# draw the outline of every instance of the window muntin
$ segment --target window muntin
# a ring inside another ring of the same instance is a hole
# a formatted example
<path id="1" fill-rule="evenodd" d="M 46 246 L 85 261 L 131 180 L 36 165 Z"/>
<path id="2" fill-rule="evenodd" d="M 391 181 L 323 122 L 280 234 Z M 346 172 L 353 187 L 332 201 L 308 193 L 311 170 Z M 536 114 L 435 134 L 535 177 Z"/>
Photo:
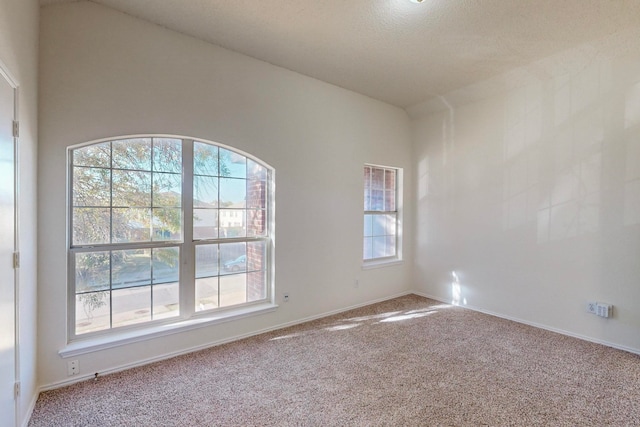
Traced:
<path id="1" fill-rule="evenodd" d="M 271 246 L 267 219 L 271 170 L 258 162 L 237 152 L 208 142 L 173 138 L 144 137 L 112 140 L 70 149 L 70 287 L 73 297 L 70 324 L 70 337 L 110 331 L 112 329 L 175 318 L 187 318 L 197 312 L 244 305 L 267 300 L 270 296 L 267 262 Z M 185 259 L 195 259 L 195 263 L 185 263 Z"/>
<path id="2" fill-rule="evenodd" d="M 72 246 L 78 246 L 170 240 L 181 241 L 181 187 L 182 149 L 180 140 L 160 138 L 138 138 L 105 142 L 72 150 Z"/>
<path id="3" fill-rule="evenodd" d="M 398 173 L 398 169 L 369 165 L 365 165 L 364 170 L 364 225 L 363 258 L 364 262 L 398 258 L 398 249 Z"/>

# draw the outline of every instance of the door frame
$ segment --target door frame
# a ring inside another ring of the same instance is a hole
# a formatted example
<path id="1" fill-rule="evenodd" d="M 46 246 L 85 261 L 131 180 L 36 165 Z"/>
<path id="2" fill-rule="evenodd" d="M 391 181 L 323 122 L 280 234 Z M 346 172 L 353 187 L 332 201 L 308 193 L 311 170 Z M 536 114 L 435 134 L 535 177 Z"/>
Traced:
<path id="1" fill-rule="evenodd" d="M 14 186 L 13 190 L 14 196 L 14 234 L 13 238 L 14 253 L 18 254 L 18 261 L 17 266 L 14 266 L 14 357 L 14 384 L 20 384 L 20 379 L 19 318 L 19 213 L 19 131 L 18 136 L 14 135 L 13 138 Z M 0 58 L 0 75 L 9 85 L 13 90 L 13 121 L 19 123 L 19 86 L 16 79 L 12 76 L 4 62 Z M 21 390 L 19 390 L 19 394 L 14 396 L 14 419 L 17 426 L 20 421 L 20 404 Z"/>

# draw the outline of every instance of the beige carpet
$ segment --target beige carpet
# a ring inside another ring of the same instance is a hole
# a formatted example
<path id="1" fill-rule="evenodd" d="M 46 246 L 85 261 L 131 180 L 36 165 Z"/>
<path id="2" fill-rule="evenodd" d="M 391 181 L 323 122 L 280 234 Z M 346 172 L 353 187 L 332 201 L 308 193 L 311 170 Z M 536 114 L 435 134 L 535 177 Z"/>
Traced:
<path id="1" fill-rule="evenodd" d="M 640 426 L 640 356 L 598 345 L 411 295 L 286 329 L 104 377 L 40 394 L 29 426 L 485 426 Z"/>

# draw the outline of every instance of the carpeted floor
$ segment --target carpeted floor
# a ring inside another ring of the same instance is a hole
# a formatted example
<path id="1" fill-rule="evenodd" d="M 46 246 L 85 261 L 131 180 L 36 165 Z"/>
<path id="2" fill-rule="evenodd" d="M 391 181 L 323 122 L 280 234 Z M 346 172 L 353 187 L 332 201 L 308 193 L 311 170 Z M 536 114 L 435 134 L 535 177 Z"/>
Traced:
<path id="1" fill-rule="evenodd" d="M 411 295 L 312 322 L 100 378 L 40 394 L 29 426 L 418 426 L 640 426 L 640 356 Z"/>

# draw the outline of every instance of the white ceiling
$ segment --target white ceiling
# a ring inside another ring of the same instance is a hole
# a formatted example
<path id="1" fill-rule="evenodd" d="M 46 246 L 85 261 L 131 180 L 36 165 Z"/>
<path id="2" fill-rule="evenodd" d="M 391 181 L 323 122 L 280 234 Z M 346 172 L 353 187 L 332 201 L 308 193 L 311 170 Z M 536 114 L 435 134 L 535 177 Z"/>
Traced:
<path id="1" fill-rule="evenodd" d="M 640 0 L 425 0 L 419 5 L 406 0 L 90 0 L 95 2 L 177 31 L 306 75 L 355 91 L 400 107 L 408 107 L 445 93 L 488 78 L 564 50 L 640 25 Z M 75 1 L 71 0 L 40 0 L 42 5 Z"/>

